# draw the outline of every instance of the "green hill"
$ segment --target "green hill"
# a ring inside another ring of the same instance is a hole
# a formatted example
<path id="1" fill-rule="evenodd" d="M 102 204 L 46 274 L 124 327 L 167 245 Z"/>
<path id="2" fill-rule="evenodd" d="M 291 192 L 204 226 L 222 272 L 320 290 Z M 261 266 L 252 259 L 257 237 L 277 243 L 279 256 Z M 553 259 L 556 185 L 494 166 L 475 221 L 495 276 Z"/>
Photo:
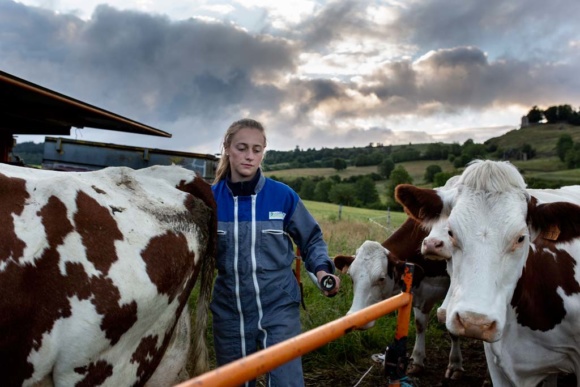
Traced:
<path id="1" fill-rule="evenodd" d="M 494 144 L 499 149 L 507 150 L 519 148 L 528 143 L 532 148 L 536 150 L 536 158 L 548 158 L 556 156 L 556 145 L 561 135 L 565 134 L 569 134 L 575 142 L 580 142 L 580 127 L 562 123 L 564 124 L 545 124 L 531 125 L 510 131 L 501 136 L 492 138 L 484 142 L 487 146 Z"/>

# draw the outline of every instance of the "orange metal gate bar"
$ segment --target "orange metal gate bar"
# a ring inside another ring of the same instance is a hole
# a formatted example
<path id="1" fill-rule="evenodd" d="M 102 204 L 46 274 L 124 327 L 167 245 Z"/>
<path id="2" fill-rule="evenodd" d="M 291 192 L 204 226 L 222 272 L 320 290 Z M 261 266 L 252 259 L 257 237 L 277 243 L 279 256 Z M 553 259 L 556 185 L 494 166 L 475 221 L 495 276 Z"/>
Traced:
<path id="1" fill-rule="evenodd" d="M 407 345 L 407 337 L 408 333 L 412 307 L 412 301 L 399 309 L 397 317 L 397 324 L 394 341 L 389 346 L 386 351 L 384 368 L 385 374 L 389 383 L 388 387 L 401 387 L 401 381 L 406 377 L 407 359 L 406 349 Z M 403 294 L 407 294 L 411 292 L 414 269 L 414 265 L 408 262 L 405 266 L 404 273 L 402 277 L 403 287 Z"/>
<path id="2" fill-rule="evenodd" d="M 253 379 L 295 358 L 312 351 L 348 333 L 353 330 L 396 310 L 412 303 L 412 295 L 408 293 L 402 293 L 388 299 L 303 333 L 295 337 L 262 350 L 180 384 L 175 387 L 183 387 L 204 386 L 208 387 L 229 386 L 236 386 Z"/>

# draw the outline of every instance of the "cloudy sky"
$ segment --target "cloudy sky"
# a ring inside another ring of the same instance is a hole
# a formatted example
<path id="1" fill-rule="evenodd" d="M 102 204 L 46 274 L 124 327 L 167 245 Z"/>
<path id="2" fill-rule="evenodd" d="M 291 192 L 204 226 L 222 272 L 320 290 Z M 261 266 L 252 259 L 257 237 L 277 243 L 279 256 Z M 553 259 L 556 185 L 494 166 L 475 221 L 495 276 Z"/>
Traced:
<path id="1" fill-rule="evenodd" d="M 440 141 L 461 143 L 469 138 L 480 142 L 518 127 L 521 119 L 535 104 L 542 108 L 558 104 L 570 104 L 577 110 L 580 105 L 580 0 L 385 0 L 381 1 L 161 0 L 0 0 L 0 70 L 173 134 L 171 139 L 90 129 L 72 130 L 71 138 L 204 153 L 219 153 L 222 135 L 231 122 L 242 117 L 254 117 L 267 125 L 269 149 L 282 150 L 330 147 L 364 146 L 372 142 L 399 144 Z M 20 136 L 18 141 L 43 141 L 43 137 Z"/>

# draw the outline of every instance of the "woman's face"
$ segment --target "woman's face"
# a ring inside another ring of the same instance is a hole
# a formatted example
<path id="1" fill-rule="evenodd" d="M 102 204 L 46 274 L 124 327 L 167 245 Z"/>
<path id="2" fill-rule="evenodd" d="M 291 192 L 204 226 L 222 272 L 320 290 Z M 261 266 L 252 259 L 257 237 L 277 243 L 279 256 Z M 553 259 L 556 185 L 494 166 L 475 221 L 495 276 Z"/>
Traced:
<path id="1" fill-rule="evenodd" d="M 229 160 L 231 171 L 231 178 L 232 182 L 249 181 L 254 177 L 260 165 L 264 155 L 265 141 L 264 135 L 260 130 L 251 128 L 242 128 L 233 136 L 230 144 L 226 151 L 229 156 Z"/>

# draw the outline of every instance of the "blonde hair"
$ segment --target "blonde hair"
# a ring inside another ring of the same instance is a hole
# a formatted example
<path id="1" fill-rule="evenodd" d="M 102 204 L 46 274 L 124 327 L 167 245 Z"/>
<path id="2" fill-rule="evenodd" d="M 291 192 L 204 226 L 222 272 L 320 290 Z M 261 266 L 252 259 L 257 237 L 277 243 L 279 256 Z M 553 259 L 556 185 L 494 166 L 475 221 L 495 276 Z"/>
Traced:
<path id="1" fill-rule="evenodd" d="M 241 119 L 232 123 L 227 130 L 224 136 L 221 149 L 221 155 L 216 172 L 216 175 L 213 182 L 215 184 L 226 177 L 230 171 L 229 154 L 226 153 L 226 149 L 230 147 L 233 136 L 239 131 L 246 128 L 259 130 L 264 135 L 264 147 L 266 147 L 267 140 L 266 139 L 265 129 L 261 123 L 253 119 L 245 118 L 246 119 Z"/>

